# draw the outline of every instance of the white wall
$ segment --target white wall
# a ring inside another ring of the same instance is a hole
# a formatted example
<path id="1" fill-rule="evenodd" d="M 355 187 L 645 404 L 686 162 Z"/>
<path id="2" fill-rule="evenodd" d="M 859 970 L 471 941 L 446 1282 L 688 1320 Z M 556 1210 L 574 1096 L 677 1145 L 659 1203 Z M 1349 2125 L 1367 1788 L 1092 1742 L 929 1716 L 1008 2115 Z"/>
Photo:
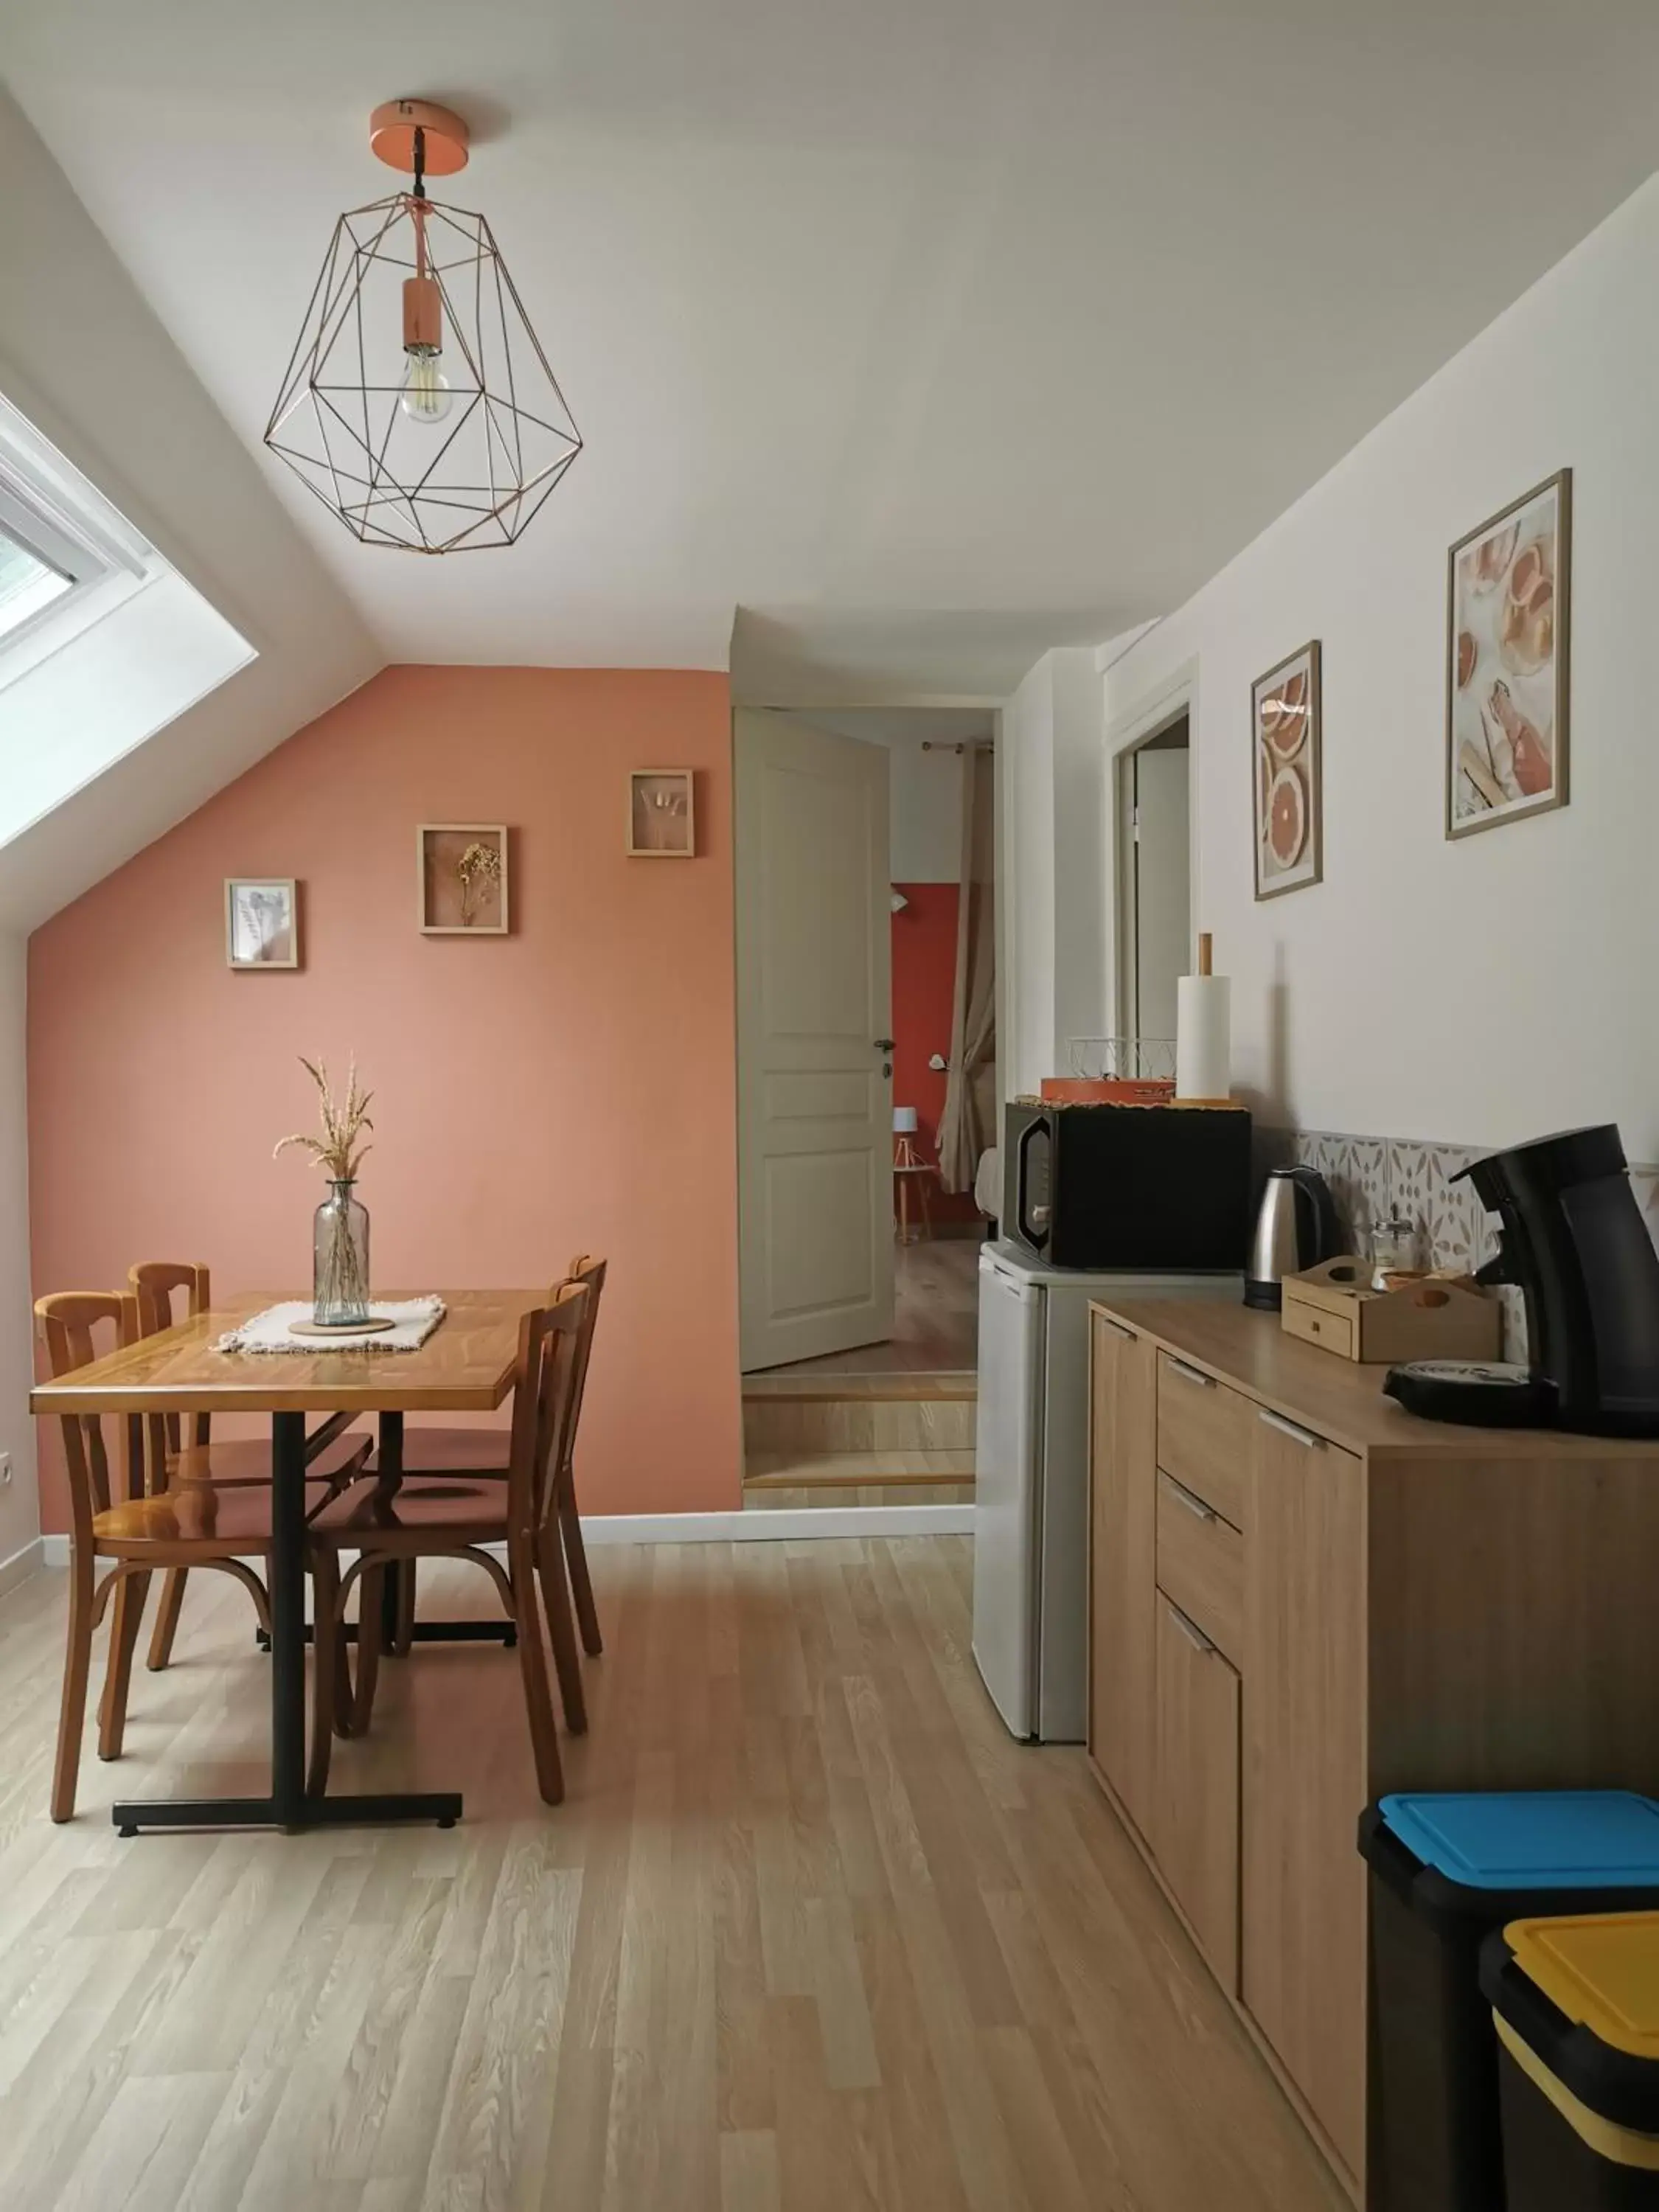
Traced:
<path id="1" fill-rule="evenodd" d="M 962 804 L 963 760 L 949 744 L 923 752 L 920 738 L 904 738 L 891 743 L 890 799 L 890 879 L 895 883 L 959 883 L 962 866 Z"/>
<path id="2" fill-rule="evenodd" d="M 1107 1018 L 1109 835 L 1099 680 L 1091 650 L 1066 647 L 1044 655 L 1004 707 L 998 750 L 1001 838 L 998 912 L 1006 1029 L 1007 1095 L 1033 1091 L 1044 1075 L 1066 1071 L 1069 1038 L 1102 1033 Z"/>
<path id="3" fill-rule="evenodd" d="M 40 1533 L 34 1424 L 27 1408 L 33 1376 L 27 1151 L 27 1091 L 25 1070 L 26 941 L 20 933 L 0 933 L 0 1451 L 11 1455 L 12 1480 L 0 1488 L 0 1571 Z"/>
<path id="4" fill-rule="evenodd" d="M 1350 1131 L 1494 1146 L 1587 1120 L 1616 1119 L 1632 1158 L 1659 1160 L 1659 704 L 1650 654 L 1659 604 L 1659 182 L 1656 179 L 1383 424 L 1180 611 L 1139 641 L 1105 676 L 1108 723 L 1129 717 L 1196 660 L 1193 728 L 1198 925 L 1215 933 L 1217 967 L 1234 977 L 1235 1076 L 1271 1119 Z M 1575 471 L 1571 805 L 1452 844 L 1443 838 L 1443 679 L 1447 547 L 1487 514 L 1565 465 Z M 1311 636 L 1324 645 L 1324 883 L 1261 905 L 1253 900 L 1249 698 L 1253 678 Z"/>

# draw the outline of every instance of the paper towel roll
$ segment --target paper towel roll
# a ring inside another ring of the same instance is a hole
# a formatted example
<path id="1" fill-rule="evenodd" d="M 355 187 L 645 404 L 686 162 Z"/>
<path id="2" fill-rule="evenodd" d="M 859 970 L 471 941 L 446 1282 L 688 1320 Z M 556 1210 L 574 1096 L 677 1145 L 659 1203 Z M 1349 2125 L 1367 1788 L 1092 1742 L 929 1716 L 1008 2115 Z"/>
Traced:
<path id="1" fill-rule="evenodd" d="M 1226 1100 L 1230 1096 L 1230 981 L 1227 977 L 1200 974 L 1180 977 L 1177 983 L 1176 1098 Z"/>

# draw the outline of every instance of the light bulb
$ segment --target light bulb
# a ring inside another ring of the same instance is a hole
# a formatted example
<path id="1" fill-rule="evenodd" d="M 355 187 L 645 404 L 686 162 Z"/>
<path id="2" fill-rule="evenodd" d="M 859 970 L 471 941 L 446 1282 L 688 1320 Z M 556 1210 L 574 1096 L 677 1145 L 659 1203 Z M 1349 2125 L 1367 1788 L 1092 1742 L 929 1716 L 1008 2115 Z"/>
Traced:
<path id="1" fill-rule="evenodd" d="M 450 387 L 439 366 L 441 356 L 435 349 L 409 349 L 399 403 L 406 416 L 420 424 L 435 424 L 448 416 L 453 400 Z"/>

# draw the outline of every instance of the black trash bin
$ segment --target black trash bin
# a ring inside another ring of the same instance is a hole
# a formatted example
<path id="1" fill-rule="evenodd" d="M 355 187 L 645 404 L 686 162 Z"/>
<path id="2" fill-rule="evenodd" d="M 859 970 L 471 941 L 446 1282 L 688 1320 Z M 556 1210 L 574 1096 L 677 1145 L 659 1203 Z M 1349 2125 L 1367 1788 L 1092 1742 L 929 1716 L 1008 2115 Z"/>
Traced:
<path id="1" fill-rule="evenodd" d="M 1499 2212 L 1504 2203 L 1497 2042 L 1491 2004 L 1480 1992 L 1480 1946 L 1507 1922 L 1545 1915 L 1659 1908 L 1659 1803 L 1628 1792 L 1582 1792 L 1397 1795 L 1369 1808 L 1360 1821 L 1359 1847 L 1370 1869 L 1374 2076 L 1370 2212 Z"/>

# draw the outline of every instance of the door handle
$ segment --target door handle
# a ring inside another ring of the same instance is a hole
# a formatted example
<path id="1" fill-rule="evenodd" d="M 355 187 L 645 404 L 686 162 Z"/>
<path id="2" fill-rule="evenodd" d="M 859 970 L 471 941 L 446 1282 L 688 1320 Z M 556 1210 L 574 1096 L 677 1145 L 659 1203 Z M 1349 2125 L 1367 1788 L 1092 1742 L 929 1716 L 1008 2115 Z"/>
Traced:
<path id="1" fill-rule="evenodd" d="M 1173 1358 L 1168 1358 L 1168 1365 L 1172 1372 L 1190 1384 L 1206 1389 L 1214 1387 L 1214 1381 L 1212 1377 Z"/>
<path id="2" fill-rule="evenodd" d="M 1219 1517 L 1216 1511 L 1167 1474 L 1161 1474 L 1162 1480 L 1175 1500 L 1197 1518 L 1205 1522 L 1215 1522 Z"/>
<path id="3" fill-rule="evenodd" d="M 884 1053 L 890 1052 L 896 1048 L 896 1040 L 892 1038 L 882 1038 L 872 1041 L 873 1049 Z"/>
<path id="4" fill-rule="evenodd" d="M 1324 1448 L 1324 1439 L 1266 1408 L 1258 1408 L 1259 1419 L 1265 1425 L 1309 1449 L 1319 1449 Z"/>
<path id="5" fill-rule="evenodd" d="M 1207 1656 L 1214 1653 L 1218 1648 L 1180 1609 L 1166 1598 L 1165 1606 L 1173 1623 L 1188 1641 L 1200 1652 Z"/>

